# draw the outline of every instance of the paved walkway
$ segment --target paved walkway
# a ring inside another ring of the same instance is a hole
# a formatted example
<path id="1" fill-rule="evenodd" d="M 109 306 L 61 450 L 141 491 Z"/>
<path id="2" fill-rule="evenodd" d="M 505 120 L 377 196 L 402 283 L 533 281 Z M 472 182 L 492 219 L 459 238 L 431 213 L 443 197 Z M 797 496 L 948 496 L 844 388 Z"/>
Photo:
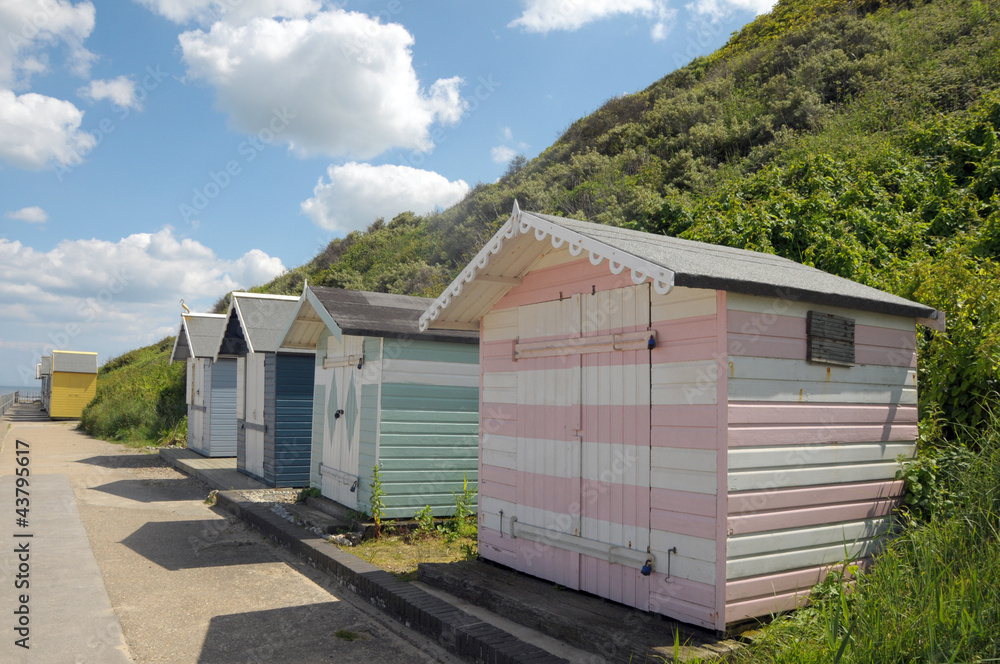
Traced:
<path id="1" fill-rule="evenodd" d="M 348 592 L 333 589 L 332 581 L 222 511 L 205 505 L 208 486 L 169 467 L 158 457 L 89 438 L 75 431 L 74 424 L 2 420 L 0 424 L 0 515 L 0 571 L 0 662 L 52 664 L 139 662 L 235 664 L 249 662 L 455 662 L 451 656 L 431 641 L 392 622 Z M 15 573 L 14 533 L 31 531 L 30 651 L 14 646 L 18 598 L 11 575 Z M 30 451 L 30 505 L 28 529 L 17 528 L 13 487 L 16 467 L 16 440 L 27 441 Z"/>

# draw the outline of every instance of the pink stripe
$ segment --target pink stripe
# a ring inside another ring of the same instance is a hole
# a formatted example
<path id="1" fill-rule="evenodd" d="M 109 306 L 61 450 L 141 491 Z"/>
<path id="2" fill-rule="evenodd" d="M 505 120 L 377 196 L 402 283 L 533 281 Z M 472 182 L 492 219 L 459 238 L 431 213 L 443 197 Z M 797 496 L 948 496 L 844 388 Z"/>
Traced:
<path id="1" fill-rule="evenodd" d="M 517 404 L 517 419 L 509 422 L 497 419 L 492 411 L 492 404 L 484 404 L 483 423 L 487 433 L 500 435 L 570 442 L 582 435 L 583 442 L 624 445 L 645 447 L 649 445 L 650 405 L 606 405 L 554 406 Z M 581 415 L 583 428 L 579 430 L 574 427 L 577 414 Z"/>
<path id="2" fill-rule="evenodd" d="M 900 503 L 895 499 L 881 500 L 821 506 L 762 513 L 747 513 L 728 517 L 728 526 L 730 535 L 735 535 L 809 526 L 844 522 L 884 516 L 890 514 Z"/>
<path id="3" fill-rule="evenodd" d="M 864 404 L 825 404 L 821 406 L 797 403 L 757 402 L 730 403 L 728 410 L 728 420 L 730 425 L 739 424 L 757 424 L 772 425 L 776 423 L 836 425 L 870 424 L 916 424 L 918 420 L 917 407 L 891 404 L 880 405 Z"/>
<path id="4" fill-rule="evenodd" d="M 806 359 L 807 345 L 805 338 L 793 339 L 774 337 L 755 337 L 751 335 L 729 334 L 728 351 L 730 355 L 784 359 Z M 855 359 L 858 364 L 865 364 L 891 366 L 916 367 L 916 350 L 890 349 L 879 346 L 866 345 L 855 343 Z"/>
<path id="5" fill-rule="evenodd" d="M 653 572 L 650 578 L 650 588 L 651 598 L 655 596 L 660 598 L 675 597 L 690 603 L 707 607 L 711 607 L 715 597 L 715 587 L 712 585 L 685 579 L 675 576 L 669 577 L 665 576 L 665 560 L 658 560 L 657 567 L 663 569 Z M 651 606 L 650 611 L 656 610 Z"/>
<path id="6" fill-rule="evenodd" d="M 667 532 L 708 539 L 714 539 L 716 532 L 716 520 L 714 516 L 699 516 L 672 511 L 653 509 L 650 515 L 650 525 L 652 529 Z"/>
<path id="7" fill-rule="evenodd" d="M 727 623 L 731 623 L 753 617 L 759 617 L 777 614 L 804 606 L 808 603 L 809 595 L 809 588 L 801 591 L 727 604 L 725 610 L 725 619 Z"/>
<path id="8" fill-rule="evenodd" d="M 512 480 L 517 488 L 517 505 L 542 509 L 559 514 L 576 515 L 610 523 L 640 528 L 648 528 L 650 524 L 650 489 L 646 487 L 587 479 L 581 482 L 578 478 L 564 478 L 523 471 L 507 471 L 517 475 L 504 475 L 503 484 L 508 485 Z M 548 528 L 555 530 L 562 530 L 551 523 Z"/>
<path id="9" fill-rule="evenodd" d="M 903 493 L 903 481 L 885 481 L 883 482 L 869 482 L 786 489 L 732 493 L 728 494 L 728 510 L 730 515 L 747 514 L 766 511 L 799 508 L 800 507 L 898 498 Z"/>
<path id="10" fill-rule="evenodd" d="M 480 431 L 481 434 L 501 435 L 509 437 L 517 437 L 518 427 L 516 420 L 508 419 L 499 419 L 485 415 L 481 418 Z"/>
<path id="11" fill-rule="evenodd" d="M 614 601 L 645 610 L 648 606 L 649 578 L 641 575 L 637 569 L 630 567 L 612 563 L 585 555 L 580 555 L 580 589 Z"/>
<path id="12" fill-rule="evenodd" d="M 804 359 L 806 350 L 806 318 L 736 311 L 727 311 L 728 351 L 730 355 L 800 359 Z M 866 325 L 855 325 L 856 358 L 858 363 L 894 366 L 915 366 L 915 348 L 916 336 L 915 329 L 903 331 Z"/>
<path id="13" fill-rule="evenodd" d="M 730 427 L 729 442 L 731 447 L 774 445 L 799 445 L 823 443 L 894 442 L 914 441 L 918 434 L 918 428 L 916 424 L 898 426 L 854 425 L 799 427 L 782 426 L 758 427 Z"/>
<path id="14" fill-rule="evenodd" d="M 579 588 L 579 554 L 523 539 L 515 539 L 506 534 L 501 538 L 499 532 L 488 528 L 479 527 L 479 551 L 484 558 L 506 565 L 516 570 L 574 589 Z"/>
<path id="15" fill-rule="evenodd" d="M 702 599 L 708 591 L 714 597 L 715 589 L 711 586 L 707 586 L 676 577 L 665 579 L 663 574 L 653 573 L 651 581 L 649 611 L 660 614 L 709 629 L 715 629 L 716 615 L 711 599 L 706 602 Z"/>
<path id="16" fill-rule="evenodd" d="M 728 581 L 726 585 L 726 594 L 727 602 L 733 602 L 747 599 L 772 596 L 792 591 L 810 588 L 823 580 L 830 569 L 839 569 L 841 565 L 833 566 L 824 565 L 815 567 Z"/>
<path id="17" fill-rule="evenodd" d="M 616 289 L 634 285 L 628 272 L 624 271 L 619 275 L 611 274 L 606 264 L 594 266 L 585 258 L 555 266 L 533 270 L 524 276 L 520 285 L 513 288 L 492 308 L 496 310 L 554 300 L 576 294 L 589 294 L 592 290 L 601 291 Z"/>
<path id="18" fill-rule="evenodd" d="M 717 315 L 708 315 L 659 321 L 652 324 L 653 329 L 657 330 L 659 338 L 668 344 L 681 340 L 710 339 L 714 340 L 717 322 Z"/>
<path id="19" fill-rule="evenodd" d="M 653 509 L 666 510 L 688 514 L 712 517 L 716 517 L 716 496 L 712 494 L 706 494 L 658 488 L 652 488 L 650 492 L 651 496 L 651 505 Z"/>
<path id="20" fill-rule="evenodd" d="M 479 476 L 479 482 L 492 482 L 513 487 L 517 487 L 517 471 L 512 469 L 503 468 L 487 464 L 483 464 Z"/>

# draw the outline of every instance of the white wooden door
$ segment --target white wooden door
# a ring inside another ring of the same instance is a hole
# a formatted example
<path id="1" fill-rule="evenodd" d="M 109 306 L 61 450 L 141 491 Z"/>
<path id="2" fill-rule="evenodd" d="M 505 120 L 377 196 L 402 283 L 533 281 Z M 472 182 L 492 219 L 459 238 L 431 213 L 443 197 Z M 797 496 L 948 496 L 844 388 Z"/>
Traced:
<path id="1" fill-rule="evenodd" d="M 327 394 L 328 406 L 326 415 L 325 438 L 321 473 L 323 477 L 323 495 L 353 509 L 367 510 L 368 506 L 358 504 L 358 488 L 362 472 L 368 480 L 372 470 L 359 468 L 360 409 L 361 395 L 360 377 L 362 372 L 357 366 L 363 352 L 363 337 L 345 336 L 339 345 L 331 338 L 329 351 L 323 365 L 332 372 L 331 388 Z"/>
<path id="2" fill-rule="evenodd" d="M 582 386 L 583 414 L 581 432 L 583 449 L 582 472 L 584 486 L 582 508 L 584 515 L 581 537 L 608 544 L 642 556 L 650 545 L 650 353 L 646 334 L 650 326 L 650 287 L 648 283 L 582 296 L 583 337 L 633 339 L 628 343 L 614 342 L 603 350 L 582 354 Z M 642 609 L 648 609 L 649 579 L 633 566 L 587 556 L 581 560 L 580 589 Z"/>
<path id="3" fill-rule="evenodd" d="M 581 331 L 581 295 L 560 300 L 524 306 L 518 310 L 518 347 L 524 350 L 518 360 L 518 376 L 517 525 L 537 528 L 539 534 L 557 541 L 579 536 L 581 531 L 580 501 L 581 497 L 581 356 L 574 353 L 553 355 L 544 350 L 531 350 L 554 341 L 579 338 Z M 535 559 L 533 572 L 569 588 L 579 589 L 580 559 L 578 552 L 553 546 L 546 554 Z"/>
<path id="4" fill-rule="evenodd" d="M 649 545 L 650 375 L 649 284 L 519 307 L 518 337 L 513 349 L 517 364 L 517 522 L 511 525 L 512 535 L 547 546 L 545 555 L 534 558 L 528 571 L 570 588 L 579 589 L 641 608 L 648 607 L 649 579 L 640 573 Z"/>
<path id="5" fill-rule="evenodd" d="M 264 355 L 256 353 L 246 356 L 246 372 L 245 433 L 247 457 L 246 462 L 247 471 L 259 477 L 263 477 L 264 437 Z"/>

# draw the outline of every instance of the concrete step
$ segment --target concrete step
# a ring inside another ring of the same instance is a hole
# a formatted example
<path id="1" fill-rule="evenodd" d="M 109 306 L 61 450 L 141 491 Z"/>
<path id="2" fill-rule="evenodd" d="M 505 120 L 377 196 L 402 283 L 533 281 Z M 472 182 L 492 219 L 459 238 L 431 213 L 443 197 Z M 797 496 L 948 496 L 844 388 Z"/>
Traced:
<path id="1" fill-rule="evenodd" d="M 283 505 L 283 506 L 298 519 L 298 522 L 308 528 L 317 528 L 327 534 L 349 530 L 350 526 L 348 522 L 302 503 L 292 503 Z"/>

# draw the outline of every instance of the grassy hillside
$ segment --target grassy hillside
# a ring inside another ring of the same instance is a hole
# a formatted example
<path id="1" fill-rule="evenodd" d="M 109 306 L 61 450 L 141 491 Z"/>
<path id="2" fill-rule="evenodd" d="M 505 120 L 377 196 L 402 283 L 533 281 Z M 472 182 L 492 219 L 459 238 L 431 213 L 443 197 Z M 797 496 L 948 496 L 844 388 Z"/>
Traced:
<path id="1" fill-rule="evenodd" d="M 948 333 L 924 332 L 920 339 L 921 458 L 907 468 L 909 527 L 850 594 L 832 582 L 813 608 L 767 629 L 746 661 L 980 661 L 1000 657 L 995 634 L 1000 633 L 1000 571 L 996 532 L 1000 532 L 1000 420 L 994 412 L 1000 388 L 1000 95 L 1000 10 L 995 1 L 780 0 L 774 10 L 749 24 L 716 53 L 693 62 L 636 93 L 610 99 L 594 113 L 573 123 L 553 145 L 534 159 L 516 158 L 498 183 L 477 185 L 462 202 L 440 213 L 423 216 L 405 213 L 333 242 L 313 260 L 254 290 L 297 295 L 303 283 L 435 296 L 507 217 L 515 199 L 525 209 L 778 254 L 943 309 L 948 315 Z M 108 437 L 159 437 L 182 421 L 182 367 L 166 368 L 163 344 L 120 357 L 115 368 L 103 369 L 86 425 Z"/>
<path id="2" fill-rule="evenodd" d="M 79 427 L 91 436 L 136 444 L 167 444 L 186 441 L 185 363 L 180 362 L 170 365 L 169 359 L 174 341 L 174 337 L 168 337 L 155 344 L 126 353 L 105 363 L 99 370 L 96 398 L 84 409 Z"/>

